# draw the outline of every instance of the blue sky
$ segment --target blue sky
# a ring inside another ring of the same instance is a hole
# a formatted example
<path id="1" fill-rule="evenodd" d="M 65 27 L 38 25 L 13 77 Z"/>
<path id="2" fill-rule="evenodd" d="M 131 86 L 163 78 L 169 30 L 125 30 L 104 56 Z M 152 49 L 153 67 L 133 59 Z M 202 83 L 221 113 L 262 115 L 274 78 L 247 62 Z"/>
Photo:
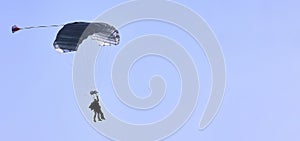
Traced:
<path id="1" fill-rule="evenodd" d="M 300 18 L 299 11 L 300 2 L 296 0 L 281 1 L 277 0 L 252 0 L 244 1 L 230 0 L 226 1 L 216 0 L 189 1 L 179 0 L 177 2 L 187 6 L 204 18 L 215 33 L 222 47 L 226 63 L 227 82 L 224 101 L 217 116 L 211 125 L 203 131 L 198 130 L 198 123 L 203 111 L 208 95 L 210 84 L 208 63 L 201 49 L 191 53 L 198 64 L 200 78 L 203 89 L 201 89 L 202 96 L 199 97 L 199 103 L 192 116 L 185 126 L 167 140 L 232 140 L 239 141 L 268 140 L 278 141 L 287 140 L 299 140 L 300 123 L 299 119 L 300 115 L 299 104 L 300 65 L 299 44 Z M 58 54 L 51 45 L 59 28 L 27 30 L 12 34 L 10 30 L 12 25 L 24 26 L 58 24 L 73 21 L 91 21 L 106 10 L 124 1 L 119 0 L 105 1 L 98 0 L 78 1 L 60 1 L 56 0 L 50 1 L 13 1 L 2 0 L 0 6 L 0 28 L 1 44 L 0 61 L 1 68 L 0 79 L 0 109 L 1 113 L 0 120 L 0 140 L 109 140 L 103 136 L 97 133 L 85 120 L 78 107 L 73 90 L 72 73 L 72 61 L 74 54 Z M 122 43 L 118 48 L 136 36 L 151 33 L 158 33 L 181 39 L 180 43 L 190 46 L 196 45 L 178 29 L 167 24 L 150 21 L 140 23 L 134 23 L 120 30 Z M 137 63 L 132 73 L 137 74 L 132 76 L 131 82 L 134 90 L 139 94 L 146 90 L 146 80 L 139 79 L 147 69 L 143 69 L 143 64 L 148 62 L 150 66 L 155 66 L 157 61 L 161 61 L 167 68 L 161 67 L 155 71 L 162 73 L 171 67 L 171 74 L 175 74 L 176 79 L 176 72 L 168 63 L 158 59 L 149 57 Z M 118 113 L 120 104 L 114 105 L 116 101 L 106 101 L 105 105 L 110 106 L 113 113 L 128 121 L 147 122 L 158 118 L 164 115 L 159 113 L 148 118 L 137 112 L 135 117 L 131 117 L 126 114 Z M 110 82 L 97 78 L 97 86 L 104 88 Z M 162 111 L 169 110 L 174 102 L 171 97 L 168 104 Z M 102 70 L 96 67 L 96 72 L 102 75 L 109 74 L 106 70 Z M 173 82 L 168 85 L 176 87 L 179 83 Z M 97 66 L 103 65 L 101 60 L 97 60 Z M 135 112 L 125 108 L 129 114 Z M 104 53 L 110 54 L 108 50 L 104 50 Z M 154 73 L 150 71 L 144 73 L 149 74 Z M 152 24 L 151 28 L 144 28 L 148 26 Z M 176 91 L 175 87 L 169 91 Z"/>

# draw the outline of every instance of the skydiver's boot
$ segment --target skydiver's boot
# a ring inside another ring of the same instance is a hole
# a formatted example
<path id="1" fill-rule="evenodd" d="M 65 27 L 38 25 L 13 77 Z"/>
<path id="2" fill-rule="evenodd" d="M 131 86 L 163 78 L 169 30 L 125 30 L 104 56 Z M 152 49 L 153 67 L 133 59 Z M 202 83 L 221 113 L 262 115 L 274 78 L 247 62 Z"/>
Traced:
<path id="1" fill-rule="evenodd" d="M 106 120 L 104 116 L 102 115 L 101 114 L 101 119 L 104 120 Z"/>

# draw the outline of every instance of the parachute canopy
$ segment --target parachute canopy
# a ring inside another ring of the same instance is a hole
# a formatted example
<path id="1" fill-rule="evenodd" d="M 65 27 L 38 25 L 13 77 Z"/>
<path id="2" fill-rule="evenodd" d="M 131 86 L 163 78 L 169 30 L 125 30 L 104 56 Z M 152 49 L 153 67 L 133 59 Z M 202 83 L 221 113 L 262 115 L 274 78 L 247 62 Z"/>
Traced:
<path id="1" fill-rule="evenodd" d="M 68 52 L 77 51 L 78 47 L 83 41 L 89 37 L 91 37 L 91 39 L 96 41 L 100 46 L 105 46 L 118 45 L 120 40 L 120 38 L 118 30 L 112 26 L 108 24 L 104 23 L 98 23 L 78 22 L 72 22 L 74 23 L 69 23 L 64 25 L 57 34 L 56 38 L 53 44 L 54 48 L 59 52 L 64 53 Z"/>

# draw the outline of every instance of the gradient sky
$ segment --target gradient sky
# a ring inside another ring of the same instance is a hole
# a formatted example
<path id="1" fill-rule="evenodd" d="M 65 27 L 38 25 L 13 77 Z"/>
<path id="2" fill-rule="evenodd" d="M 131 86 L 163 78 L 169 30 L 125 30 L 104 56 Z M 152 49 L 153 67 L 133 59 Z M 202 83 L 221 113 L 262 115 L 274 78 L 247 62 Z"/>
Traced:
<path id="1" fill-rule="evenodd" d="M 171 141 L 182 140 L 195 140 L 216 141 L 221 140 L 244 141 L 259 141 L 270 140 L 274 141 L 291 140 L 300 140 L 298 133 L 300 129 L 300 86 L 300 45 L 299 41 L 300 25 L 300 2 L 296 0 L 249 0 L 245 1 L 231 0 L 224 1 L 220 0 L 193 0 L 189 1 L 177 0 L 175 1 L 192 9 L 205 19 L 215 33 L 222 47 L 226 63 L 227 82 L 224 101 L 217 116 L 210 126 L 203 131 L 198 131 L 198 124 L 208 97 L 210 84 L 208 63 L 202 51 L 189 50 L 198 64 L 201 86 L 201 95 L 196 109 L 191 118 L 183 128 L 167 139 Z M 125 1 L 117 0 L 106 1 L 100 0 L 75 1 L 65 0 L 39 1 L 35 0 L 19 1 L 2 0 L 0 6 L 0 32 L 1 42 L 0 63 L 1 67 L 0 80 L 0 136 L 1 140 L 44 140 L 48 141 L 59 140 L 72 140 L 76 141 L 89 140 L 109 140 L 103 136 L 99 134 L 88 124 L 78 108 L 73 90 L 72 73 L 72 61 L 74 54 L 60 54 L 54 51 L 52 43 L 59 28 L 29 30 L 11 34 L 11 26 L 15 24 L 23 26 L 58 24 L 74 21 L 91 21 L 106 10 Z M 179 43 L 189 46 L 195 45 L 188 36 L 183 36 L 184 32 L 164 23 L 149 21 L 131 24 L 120 30 L 122 41 L 119 48 L 128 41 L 139 35 L 154 33 L 168 35 L 173 38 L 183 39 Z M 137 63 L 131 74 L 131 84 L 134 90 L 142 96 L 146 89 L 148 80 L 142 80 L 141 76 L 154 73 L 142 67 L 148 61 L 149 65 L 155 67 L 157 60 L 162 62 L 156 71 L 162 73 L 167 69 L 176 76 L 166 76 L 170 91 L 176 91 L 177 81 L 169 82 L 178 77 L 175 70 L 165 61 L 150 57 Z M 118 109 L 123 108 L 121 104 L 117 104 L 113 101 L 106 100 L 103 104 L 109 107 L 111 111 L 124 120 L 140 123 L 147 122 L 157 119 L 164 115 L 149 113 L 149 117 L 141 117 L 144 115 L 129 110 L 125 113 L 118 113 Z M 101 88 L 111 87 L 108 80 L 97 79 L 97 85 Z M 172 96 L 169 105 L 165 103 L 162 111 L 172 109 Z M 110 73 L 105 70 L 101 70 L 96 67 L 96 71 L 99 76 Z M 107 94 L 103 99 L 114 99 Z M 103 61 L 98 60 L 97 66 L 101 66 Z M 103 52 L 109 54 L 108 49 Z"/>

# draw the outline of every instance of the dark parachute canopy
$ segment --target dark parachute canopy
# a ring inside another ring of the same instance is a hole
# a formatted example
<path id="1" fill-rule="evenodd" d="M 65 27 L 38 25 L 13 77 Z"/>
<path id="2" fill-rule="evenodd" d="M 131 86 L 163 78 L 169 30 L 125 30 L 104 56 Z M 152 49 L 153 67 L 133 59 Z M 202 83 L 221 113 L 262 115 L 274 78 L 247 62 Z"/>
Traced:
<path id="1" fill-rule="evenodd" d="M 91 36 L 92 40 L 95 40 L 101 46 L 103 46 L 118 45 L 120 40 L 119 31 L 118 33 L 117 29 L 112 26 L 105 23 L 95 23 L 79 22 L 75 22 L 73 23 L 69 23 L 65 25 L 64 26 L 58 33 L 54 42 L 53 45 L 56 50 L 60 52 L 67 52 L 76 51 L 81 43 L 90 36 Z"/>
<path id="2" fill-rule="evenodd" d="M 69 23 L 62 25 L 37 26 L 33 27 L 28 27 L 20 28 L 16 26 L 17 25 L 12 26 L 12 33 L 14 33 L 20 30 L 27 29 L 37 28 L 54 27 L 63 26 L 59 31 L 56 36 L 56 38 L 53 44 L 55 50 L 61 53 L 65 53 L 75 51 L 77 51 L 78 47 L 83 41 L 89 37 L 91 37 L 91 39 L 96 41 L 100 46 L 105 46 L 118 45 L 120 40 L 120 38 L 118 30 L 114 27 L 108 24 L 104 23 L 92 22 L 93 23 L 87 22 L 72 22 L 74 23 Z"/>

